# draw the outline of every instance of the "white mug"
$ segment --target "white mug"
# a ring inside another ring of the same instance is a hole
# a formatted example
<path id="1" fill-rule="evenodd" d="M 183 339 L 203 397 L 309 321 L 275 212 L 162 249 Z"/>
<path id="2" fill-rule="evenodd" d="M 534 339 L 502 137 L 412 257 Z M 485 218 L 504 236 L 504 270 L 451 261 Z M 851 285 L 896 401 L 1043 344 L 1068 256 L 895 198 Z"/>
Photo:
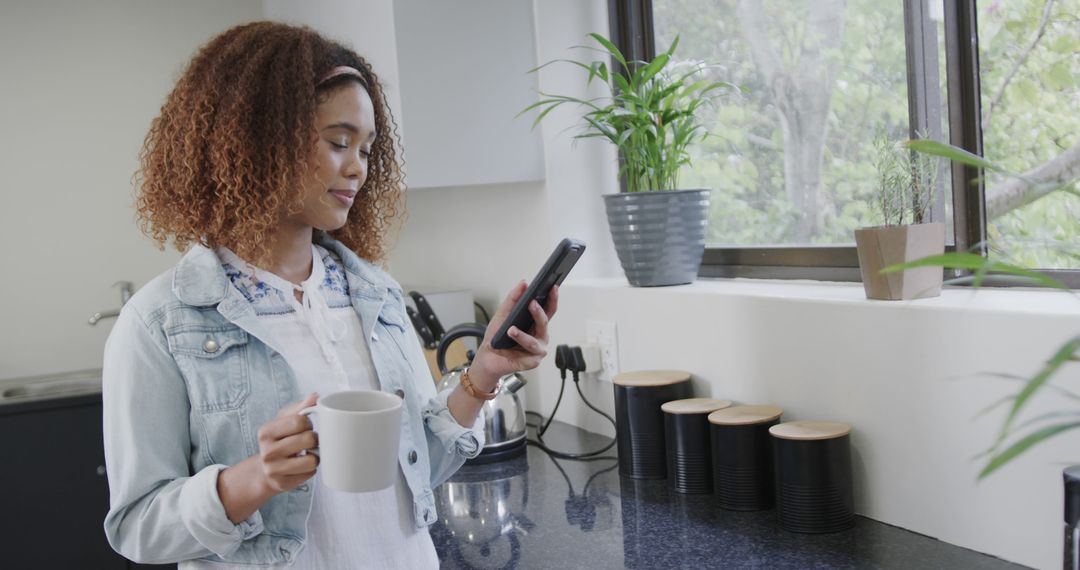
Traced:
<path id="1" fill-rule="evenodd" d="M 318 414 L 318 429 L 319 449 L 310 451 L 320 456 L 319 469 L 323 483 L 335 490 L 350 492 L 368 492 L 389 488 L 396 481 L 403 400 L 396 395 L 374 390 L 340 391 L 320 397 L 316 405 L 300 411 L 300 415 Z"/>

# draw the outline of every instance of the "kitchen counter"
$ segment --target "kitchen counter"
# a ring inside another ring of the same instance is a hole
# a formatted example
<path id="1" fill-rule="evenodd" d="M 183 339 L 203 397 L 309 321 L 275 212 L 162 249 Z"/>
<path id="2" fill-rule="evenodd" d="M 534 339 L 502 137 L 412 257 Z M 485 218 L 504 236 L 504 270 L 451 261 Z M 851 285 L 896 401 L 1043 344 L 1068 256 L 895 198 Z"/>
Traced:
<path id="1" fill-rule="evenodd" d="M 669 489 L 666 481 L 641 481 L 620 477 L 614 459 L 585 462 L 555 459 L 531 444 L 525 456 L 485 465 L 466 465 L 447 483 L 436 489 L 440 519 L 430 530 L 444 568 L 593 568 L 854 568 L 932 568 L 999 569 L 1024 567 L 860 516 L 852 530 L 819 536 L 791 533 L 780 529 L 774 510 L 755 512 L 730 512 L 715 506 L 712 495 L 681 495 Z M 555 421 L 544 437 L 548 445 L 562 451 L 588 451 L 604 446 L 609 439 Z"/>

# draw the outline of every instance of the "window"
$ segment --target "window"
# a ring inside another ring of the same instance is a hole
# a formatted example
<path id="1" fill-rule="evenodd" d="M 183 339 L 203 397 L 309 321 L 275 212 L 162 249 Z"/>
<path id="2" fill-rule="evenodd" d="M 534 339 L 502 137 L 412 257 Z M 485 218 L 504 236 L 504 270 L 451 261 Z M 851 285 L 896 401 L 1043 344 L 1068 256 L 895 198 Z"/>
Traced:
<path id="1" fill-rule="evenodd" d="M 744 86 L 745 92 L 724 97 L 706 122 L 714 136 L 695 150 L 693 168 L 681 174 L 681 186 L 713 188 L 707 251 L 701 274 L 859 280 L 852 230 L 882 222 L 872 206 L 873 140 L 880 133 L 897 140 L 919 135 L 960 145 L 984 156 L 1028 177 L 978 177 L 977 170 L 944 164 L 931 217 L 947 224 L 951 247 L 980 250 L 988 243 L 989 254 L 1019 264 L 1053 270 L 1080 268 L 1080 196 L 1051 188 L 1080 176 L 1080 37 L 1076 33 L 1080 0 L 846 0 L 611 0 L 612 35 L 622 49 L 644 60 L 679 36 L 678 58 L 710 62 L 717 77 Z M 1057 271 L 1054 276 L 1079 284 L 1075 274 Z M 971 36 L 977 21 L 978 42 L 960 40 Z"/>
<path id="2" fill-rule="evenodd" d="M 1026 179 L 992 176 L 987 180 L 986 209 L 990 254 L 1024 266 L 1055 269 L 1080 269 L 1080 196 L 1055 188 L 1080 176 L 1080 0 L 978 0 L 979 72 L 982 96 L 981 128 L 983 133 L 985 157 L 1014 171 L 1026 173 Z"/>

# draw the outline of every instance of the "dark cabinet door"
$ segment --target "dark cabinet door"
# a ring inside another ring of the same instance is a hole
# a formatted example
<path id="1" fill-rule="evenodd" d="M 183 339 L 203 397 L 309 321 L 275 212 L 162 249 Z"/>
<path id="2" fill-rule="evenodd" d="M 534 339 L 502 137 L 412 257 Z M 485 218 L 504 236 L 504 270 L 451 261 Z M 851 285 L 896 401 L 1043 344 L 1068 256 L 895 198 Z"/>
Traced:
<path id="1" fill-rule="evenodd" d="M 103 521 L 108 509 L 108 490 L 104 464 L 102 433 L 102 409 L 99 397 L 81 397 L 30 406 L 14 404 L 0 407 L 0 432 L 4 445 L 0 482 L 4 495 L 0 520 L 0 535 L 4 543 L 3 565 L 8 568 L 68 568 L 127 569 L 128 561 L 113 551 L 108 544 L 103 529 Z"/>

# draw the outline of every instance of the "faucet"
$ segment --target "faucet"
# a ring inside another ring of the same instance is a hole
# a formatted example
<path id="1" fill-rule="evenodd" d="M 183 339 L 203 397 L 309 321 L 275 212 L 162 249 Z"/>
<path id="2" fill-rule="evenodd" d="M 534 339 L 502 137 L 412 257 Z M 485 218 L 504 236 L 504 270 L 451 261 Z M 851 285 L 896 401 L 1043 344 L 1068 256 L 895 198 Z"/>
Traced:
<path id="1" fill-rule="evenodd" d="M 113 284 L 113 287 L 119 287 L 121 296 L 121 308 L 130 299 L 133 293 L 133 286 L 132 282 L 126 281 L 121 281 Z M 111 309 L 113 310 L 100 311 L 93 314 L 88 320 L 88 324 L 92 325 L 96 325 L 100 320 L 108 318 L 114 318 L 119 315 L 120 309 Z"/>

